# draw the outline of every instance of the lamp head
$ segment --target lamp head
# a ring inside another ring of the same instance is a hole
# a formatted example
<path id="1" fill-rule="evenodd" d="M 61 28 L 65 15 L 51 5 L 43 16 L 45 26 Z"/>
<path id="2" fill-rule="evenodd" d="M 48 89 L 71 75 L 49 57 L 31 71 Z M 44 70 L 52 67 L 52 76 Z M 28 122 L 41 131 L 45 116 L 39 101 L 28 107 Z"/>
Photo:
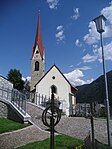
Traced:
<path id="1" fill-rule="evenodd" d="M 106 18 L 102 15 L 101 15 L 97 17 L 93 20 L 95 22 L 96 26 L 97 32 L 101 33 L 105 31 L 105 24 Z"/>

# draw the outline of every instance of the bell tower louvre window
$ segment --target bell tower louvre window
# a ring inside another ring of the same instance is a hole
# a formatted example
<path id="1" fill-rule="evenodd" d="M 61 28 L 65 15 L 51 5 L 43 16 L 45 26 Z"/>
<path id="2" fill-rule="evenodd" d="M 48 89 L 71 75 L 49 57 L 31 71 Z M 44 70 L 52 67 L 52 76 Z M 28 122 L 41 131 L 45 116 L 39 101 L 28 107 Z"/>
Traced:
<path id="1" fill-rule="evenodd" d="M 39 54 L 39 51 L 37 49 L 36 54 Z"/>
<path id="2" fill-rule="evenodd" d="M 37 60 L 35 63 L 35 71 L 39 71 L 39 62 Z"/>

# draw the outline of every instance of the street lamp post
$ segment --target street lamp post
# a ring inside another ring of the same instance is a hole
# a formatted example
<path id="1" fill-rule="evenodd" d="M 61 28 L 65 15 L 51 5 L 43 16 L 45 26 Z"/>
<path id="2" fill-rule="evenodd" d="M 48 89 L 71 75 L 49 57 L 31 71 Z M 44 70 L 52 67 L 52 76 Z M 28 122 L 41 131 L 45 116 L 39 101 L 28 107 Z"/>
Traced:
<path id="1" fill-rule="evenodd" d="M 95 22 L 97 31 L 98 32 L 100 33 L 101 45 L 102 51 L 102 55 L 103 69 L 105 84 L 105 90 L 106 102 L 106 106 L 107 120 L 107 127 L 108 141 L 108 145 L 110 146 L 111 145 L 110 138 L 111 134 L 110 133 L 110 113 L 109 106 L 108 91 L 107 81 L 106 70 L 105 60 L 104 53 L 103 42 L 103 38 L 102 33 L 105 31 L 104 26 L 105 28 L 105 24 L 106 18 L 102 15 L 99 16 L 93 20 Z"/>

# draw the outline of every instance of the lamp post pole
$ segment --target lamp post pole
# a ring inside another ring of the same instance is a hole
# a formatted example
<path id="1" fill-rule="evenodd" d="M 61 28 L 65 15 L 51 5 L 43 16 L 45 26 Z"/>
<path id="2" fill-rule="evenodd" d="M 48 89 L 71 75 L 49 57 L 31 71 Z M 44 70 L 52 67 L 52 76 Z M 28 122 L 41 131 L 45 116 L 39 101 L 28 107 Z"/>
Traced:
<path id="1" fill-rule="evenodd" d="M 107 122 L 107 129 L 108 143 L 109 147 L 111 145 L 110 136 L 111 136 L 110 129 L 110 113 L 109 104 L 108 91 L 107 78 L 106 71 L 105 58 L 104 53 L 103 42 L 103 38 L 102 33 L 106 30 L 104 29 L 105 25 L 106 18 L 102 15 L 100 16 L 99 16 L 93 20 L 95 22 L 97 31 L 98 32 L 100 33 L 101 45 L 102 52 L 102 56 L 103 70 L 104 77 L 105 91 L 105 96 L 106 100 L 105 98 L 106 108 Z"/>
<path id="2" fill-rule="evenodd" d="M 107 78 L 106 72 L 106 68 L 104 54 L 103 41 L 102 33 L 100 33 L 101 42 L 102 54 L 102 58 L 103 68 L 104 78 L 105 84 L 105 88 L 106 102 L 106 106 L 107 120 L 107 128 L 108 140 L 108 144 L 110 147 L 110 113 L 109 104 L 108 91 Z"/>

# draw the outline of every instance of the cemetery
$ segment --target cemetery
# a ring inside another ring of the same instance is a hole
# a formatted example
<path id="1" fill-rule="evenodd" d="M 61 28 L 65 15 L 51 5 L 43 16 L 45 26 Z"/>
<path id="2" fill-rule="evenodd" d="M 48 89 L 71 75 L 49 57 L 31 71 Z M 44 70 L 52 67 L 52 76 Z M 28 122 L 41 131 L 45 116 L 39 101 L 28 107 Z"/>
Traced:
<path id="1" fill-rule="evenodd" d="M 95 81 L 93 81 L 93 91 L 89 85 L 89 90 L 84 85 L 91 80 L 84 81 L 78 78 L 86 76 L 81 72 L 92 68 L 86 66 L 75 69 L 75 67 L 71 65 L 68 69 L 74 68 L 74 71 L 66 74 L 63 73 L 54 61 L 54 64 L 50 63 L 50 68 L 46 70 L 45 67 L 46 62 L 45 55 L 45 51 L 42 39 L 41 25 L 40 18 L 40 9 L 38 12 L 38 20 L 36 34 L 31 54 L 31 74 L 30 81 L 24 79 L 21 74 L 19 70 L 14 69 L 10 69 L 7 78 L 1 75 L 0 76 L 0 149 L 14 149 L 12 148 L 21 149 L 87 149 L 112 149 L 112 133 L 110 128 L 112 127 L 111 112 L 111 107 L 109 104 L 108 89 L 108 85 L 106 72 L 105 67 L 105 61 L 103 45 L 103 38 L 102 33 L 105 32 L 104 26 L 106 19 L 104 15 L 102 14 L 93 20 L 95 26 L 96 23 L 96 30 L 100 35 L 98 36 L 98 40 L 101 39 L 101 43 L 103 71 L 103 78 L 104 92 L 97 96 L 100 98 L 103 94 L 105 98 L 105 101 L 99 103 L 95 97 L 91 96 L 91 94 L 98 95 L 101 87 L 97 86 Z M 58 32 L 55 36 L 59 39 L 57 41 L 65 39 L 63 33 L 64 33 L 64 29 L 62 25 L 59 25 L 56 30 Z M 87 53 L 86 58 L 82 57 L 81 59 L 84 63 L 89 62 L 91 57 L 95 59 L 92 62 L 99 58 L 95 54 L 93 57 Z M 77 96 L 78 88 L 82 91 L 82 99 L 77 100 Z M 78 82 L 82 83 L 82 88 L 86 88 L 85 92 L 78 86 L 74 85 L 74 81 L 77 85 Z M 77 39 L 75 44 L 79 47 L 82 47 L 82 44 L 79 44 L 79 40 Z M 83 98 L 86 93 L 89 95 L 87 102 Z M 78 73 L 79 77 L 74 78 L 77 80 L 73 80 L 74 76 L 74 72 Z M 96 54 L 96 45 L 93 46 L 94 50 L 93 53 Z M 64 50 L 63 55 L 60 54 L 60 58 L 61 57 L 65 56 Z M 74 15 L 70 19 L 77 19 Z M 78 13 L 78 7 L 75 11 L 73 12 Z M 83 63 L 81 61 L 80 63 L 76 65 L 78 66 Z M 92 93 L 88 93 L 88 91 L 92 90 Z M 50 9 L 54 6 L 49 5 Z M 67 67 L 68 63 L 64 66 L 62 67 Z M 55 5 L 59 2 L 55 1 Z M 88 33 L 84 39 L 88 37 Z M 48 2 L 52 3 L 52 1 L 46 1 Z M 72 79 L 70 76 L 72 73 Z M 69 26 L 73 25 L 71 23 Z M 62 36 L 59 38 L 60 34 Z M 85 50 L 83 48 L 83 53 Z M 57 54 L 53 51 L 55 53 L 53 56 Z M 91 32 L 91 29 L 88 31 Z M 68 28 L 66 24 L 66 28 Z M 76 60 L 76 54 L 75 57 Z"/>
<path id="2" fill-rule="evenodd" d="M 48 105 L 47 108 L 44 106 L 38 105 L 33 101 L 32 102 L 26 99 L 22 98 L 22 97 L 21 93 L 14 92 L 15 90 L 13 92 L 13 88 L 7 89 L 2 87 L 1 89 L 0 96 L 0 104 L 1 108 L 0 117 L 5 118 L 11 119 L 17 122 L 17 121 L 21 123 L 27 123 L 25 127 L 26 128 L 21 129 L 19 129 L 25 126 L 21 126 L 18 130 L 12 131 L 9 127 L 10 132 L 1 133 L 0 136 L 0 149 L 5 148 L 10 149 L 14 147 L 18 147 L 27 144 L 31 142 L 39 141 L 49 138 L 52 138 L 50 137 L 50 133 L 48 130 L 49 125 L 50 127 L 50 123 L 49 118 L 51 114 L 49 112 Z M 57 134 L 64 134 L 66 139 L 66 134 L 69 138 L 69 136 L 73 137 L 73 138 L 68 139 L 72 141 L 72 143 L 70 141 L 70 144 L 73 144 L 72 146 L 81 146 L 83 149 L 84 141 L 88 135 L 89 138 L 89 134 L 91 130 L 90 118 L 78 117 L 67 117 L 66 114 L 62 114 L 60 118 L 58 118 L 58 117 L 54 119 L 57 124 L 54 129 L 56 131 L 54 134 L 56 139 L 57 145 L 59 139 Z M 105 129 L 106 129 L 106 124 L 105 120 L 96 119 L 96 121 L 94 118 L 95 135 L 100 142 L 107 144 Z M 48 119 L 43 119 L 44 122 L 42 122 L 42 115 L 44 109 L 44 115 Z M 64 136 L 58 136 L 62 138 L 62 142 L 61 142 L 63 145 L 63 138 Z M 99 129 L 103 129 L 102 130 L 99 134 Z M 48 141 L 50 146 L 50 140 L 51 139 L 45 141 Z M 80 139 L 78 140 L 72 140 L 76 138 Z M 24 106 L 22 105 L 26 105 L 26 109 Z M 48 111 L 45 111 L 45 109 L 48 109 Z M 3 80 L 5 78 L 0 79 L 3 81 Z M 9 114 L 10 112 L 10 118 L 9 116 L 8 112 Z M 68 141 L 67 144 L 70 145 Z M 63 111 L 58 110 L 61 112 Z M 6 80 L 4 80 L 4 81 L 8 81 Z M 35 144 L 34 147 L 35 149 Z M 66 140 L 65 143 L 66 144 Z M 37 143 L 38 146 L 38 142 Z"/>

